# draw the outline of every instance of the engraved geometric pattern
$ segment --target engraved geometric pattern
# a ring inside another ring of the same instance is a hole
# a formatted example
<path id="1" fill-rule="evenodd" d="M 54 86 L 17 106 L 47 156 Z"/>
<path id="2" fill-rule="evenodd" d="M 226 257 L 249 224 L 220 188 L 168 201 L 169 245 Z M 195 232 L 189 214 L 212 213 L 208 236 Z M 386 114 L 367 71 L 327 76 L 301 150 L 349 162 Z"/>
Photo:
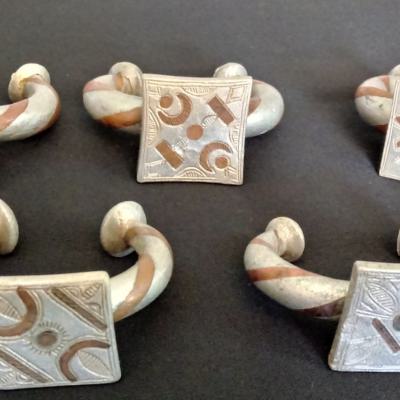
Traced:
<path id="1" fill-rule="evenodd" d="M 354 266 L 352 279 L 350 285 L 349 293 L 330 355 L 330 365 L 332 369 L 343 371 L 374 371 L 379 372 L 400 371 L 400 264 L 392 264 L 357 261 Z"/>
<path id="2" fill-rule="evenodd" d="M 380 168 L 379 175 L 385 177 L 400 180 L 400 81 L 396 81 L 393 98 L 393 102 L 391 114 L 388 126 Z"/>
<path id="3" fill-rule="evenodd" d="M 167 181 L 194 181 L 230 184 L 241 184 L 243 179 L 243 168 L 245 129 L 252 84 L 251 77 L 241 77 L 228 79 L 210 78 L 185 78 L 143 74 L 144 89 L 143 124 L 138 172 L 138 182 Z"/>
<path id="4" fill-rule="evenodd" d="M 114 382 L 120 378 L 120 372 L 109 293 L 109 278 L 105 271 L 62 275 L 19 277 L 0 277 L 0 389 L 14 389 L 66 385 L 97 384 Z"/>

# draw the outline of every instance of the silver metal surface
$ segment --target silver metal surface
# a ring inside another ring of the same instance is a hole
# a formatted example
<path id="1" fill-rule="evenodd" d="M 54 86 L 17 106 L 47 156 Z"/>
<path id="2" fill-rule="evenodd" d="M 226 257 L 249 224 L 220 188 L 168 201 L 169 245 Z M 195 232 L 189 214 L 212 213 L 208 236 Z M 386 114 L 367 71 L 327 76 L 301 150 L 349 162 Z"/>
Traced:
<path id="1" fill-rule="evenodd" d="M 243 164 L 246 121 L 252 85 L 252 78 L 247 76 L 231 78 L 190 78 L 143 74 L 143 127 L 138 172 L 138 182 L 173 181 L 184 181 L 207 182 L 230 184 L 241 184 L 243 180 Z"/>
<path id="2" fill-rule="evenodd" d="M 110 289 L 108 273 L 103 272 L 92 272 L 60 275 L 0 277 L 0 389 L 17 389 L 52 386 L 110 383 L 120 379 L 120 370 L 114 330 L 113 318 L 110 300 Z"/>
<path id="3" fill-rule="evenodd" d="M 400 180 L 400 104 L 399 100 L 400 92 L 400 81 L 396 81 L 393 98 L 392 109 L 389 121 L 385 142 L 381 163 L 380 168 L 379 175 L 385 177 L 393 179 Z"/>
<path id="4" fill-rule="evenodd" d="M 332 369 L 340 371 L 400 372 L 400 264 L 393 264 L 357 261 L 354 265 L 349 291 L 329 358 L 329 364 Z"/>

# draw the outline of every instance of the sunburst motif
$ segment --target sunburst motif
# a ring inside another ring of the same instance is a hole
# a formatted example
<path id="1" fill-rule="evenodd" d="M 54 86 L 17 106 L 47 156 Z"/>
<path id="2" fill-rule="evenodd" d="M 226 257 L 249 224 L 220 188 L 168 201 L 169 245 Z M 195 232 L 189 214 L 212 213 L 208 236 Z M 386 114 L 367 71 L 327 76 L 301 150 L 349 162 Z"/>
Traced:
<path id="1" fill-rule="evenodd" d="M 50 321 L 42 321 L 34 331 L 27 339 L 29 344 L 33 351 L 38 354 L 57 355 L 61 352 L 65 345 L 68 340 L 68 335 L 66 331 L 60 324 Z"/>

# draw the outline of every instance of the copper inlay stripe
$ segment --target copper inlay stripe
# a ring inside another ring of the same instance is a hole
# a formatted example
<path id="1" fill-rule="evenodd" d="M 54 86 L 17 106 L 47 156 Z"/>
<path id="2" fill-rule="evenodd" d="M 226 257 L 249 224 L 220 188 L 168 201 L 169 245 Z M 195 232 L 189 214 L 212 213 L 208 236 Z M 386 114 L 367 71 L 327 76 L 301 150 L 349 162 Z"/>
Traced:
<path id="1" fill-rule="evenodd" d="M 152 257 L 146 254 L 144 254 L 139 257 L 137 264 L 137 273 L 135 282 L 133 288 L 126 298 L 125 298 L 124 302 L 120 304 L 114 313 L 114 320 L 118 321 L 122 319 L 131 313 L 136 306 L 140 303 L 147 293 L 150 288 L 151 284 L 153 280 L 155 270 L 155 266 Z"/>
<path id="2" fill-rule="evenodd" d="M 389 75 L 384 75 L 379 77 L 380 79 L 384 84 L 387 90 L 390 91 L 390 79 Z"/>
<path id="3" fill-rule="evenodd" d="M 113 81 L 115 86 L 118 91 L 122 91 L 122 90 L 124 87 L 124 78 L 122 74 L 122 73 L 119 72 L 113 76 Z"/>
<path id="4" fill-rule="evenodd" d="M 0 115 L 0 132 L 5 129 L 15 121 L 15 119 L 25 111 L 28 105 L 28 101 L 29 100 L 25 99 L 23 100 L 18 102 L 10 105 L 4 113 Z"/>
<path id="5" fill-rule="evenodd" d="M 396 339 L 393 336 L 385 326 L 379 319 L 375 318 L 371 321 L 373 326 L 382 338 L 392 351 L 394 353 L 396 353 L 400 351 L 400 346 Z"/>
<path id="6" fill-rule="evenodd" d="M 248 115 L 252 114 L 258 107 L 261 103 L 261 99 L 258 97 L 253 97 L 250 99 L 248 111 Z"/>
<path id="7" fill-rule="evenodd" d="M 221 120 L 227 125 L 228 125 L 236 119 L 227 106 L 218 96 L 214 96 L 208 103 L 208 104 Z"/>
<path id="8" fill-rule="evenodd" d="M 380 97 L 389 98 L 391 99 L 393 96 L 391 93 L 385 90 L 373 87 L 364 86 L 360 86 L 357 90 L 355 94 L 355 97 L 370 96 L 376 96 Z"/>
<path id="9" fill-rule="evenodd" d="M 20 323 L 11 326 L 5 327 L 0 327 L 0 337 L 10 337 L 19 336 L 26 332 L 30 330 L 35 323 L 37 319 L 38 315 L 38 309 L 34 299 L 30 293 L 25 289 L 21 288 L 17 288 L 17 293 L 26 308 L 26 313 Z"/>
<path id="10" fill-rule="evenodd" d="M 154 228 L 150 226 L 135 226 L 129 229 L 128 229 L 126 233 L 125 238 L 127 241 L 133 240 L 135 237 L 140 236 L 151 236 L 155 237 L 159 239 L 167 246 L 170 251 L 171 256 L 172 254 L 172 250 L 170 245 L 164 235 Z"/>
<path id="11" fill-rule="evenodd" d="M 175 152 L 169 144 L 169 143 L 164 140 L 162 141 L 156 145 L 156 149 L 172 167 L 176 169 L 183 163 L 183 159 L 179 154 Z"/>
<path id="12" fill-rule="evenodd" d="M 100 320 L 88 310 L 86 308 L 79 304 L 71 297 L 61 289 L 55 287 L 51 289 L 51 294 L 62 303 L 81 317 L 86 321 L 97 328 L 103 331 L 107 329 L 107 326 L 104 322 Z"/>
<path id="13" fill-rule="evenodd" d="M 115 90 L 115 88 L 110 85 L 110 84 L 94 80 L 90 81 L 84 86 L 83 91 L 85 93 L 93 91 L 97 91 L 106 90 L 106 91 Z"/>
<path id="14" fill-rule="evenodd" d="M 34 380 L 40 383 L 44 384 L 49 382 L 49 379 L 42 374 L 38 371 L 30 367 L 26 364 L 20 361 L 12 355 L 5 351 L 0 348 L 0 358 L 8 364 Z"/>
<path id="15" fill-rule="evenodd" d="M 137 107 L 133 109 L 123 112 L 118 113 L 103 117 L 99 120 L 105 125 L 110 126 L 115 128 L 119 128 L 128 127 L 140 123 L 142 118 L 142 107 Z"/>
<path id="16" fill-rule="evenodd" d="M 182 111 L 177 115 L 172 115 L 166 114 L 160 111 L 158 113 L 159 117 L 165 124 L 175 126 L 180 125 L 186 121 L 190 115 L 192 108 L 192 103 L 190 99 L 187 95 L 181 93 L 177 95 L 181 103 Z"/>
<path id="17" fill-rule="evenodd" d="M 108 343 L 96 340 L 84 340 L 73 345 L 65 352 L 61 356 L 59 360 L 60 369 L 64 376 L 71 382 L 76 382 L 78 379 L 71 370 L 69 364 L 71 360 L 75 355 L 79 351 L 86 348 L 100 348 L 105 349 L 111 347 Z"/>
<path id="18" fill-rule="evenodd" d="M 290 267 L 274 266 L 269 267 L 246 270 L 251 281 L 253 282 L 269 280 L 287 278 L 307 276 L 317 275 L 316 274 L 297 267 Z"/>
<path id="19" fill-rule="evenodd" d="M 343 297 L 332 302 L 328 303 L 322 305 L 307 309 L 300 310 L 296 310 L 296 311 L 308 316 L 312 317 L 323 318 L 328 318 L 339 317 L 342 312 L 345 298 Z"/>

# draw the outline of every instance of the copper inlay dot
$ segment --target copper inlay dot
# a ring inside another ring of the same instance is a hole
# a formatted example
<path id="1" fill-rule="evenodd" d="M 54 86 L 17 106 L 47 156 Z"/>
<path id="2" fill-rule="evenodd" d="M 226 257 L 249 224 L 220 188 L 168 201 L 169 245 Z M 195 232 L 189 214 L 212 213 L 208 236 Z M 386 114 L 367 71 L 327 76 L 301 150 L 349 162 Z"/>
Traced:
<path id="1" fill-rule="evenodd" d="M 165 95 L 160 98 L 160 104 L 162 108 L 169 108 L 172 104 L 173 100 L 172 96 L 168 95 Z"/>
<path id="2" fill-rule="evenodd" d="M 187 133 L 187 137 L 191 140 L 197 140 L 201 138 L 203 134 L 203 127 L 199 125 L 195 124 L 197 125 L 192 125 L 186 129 L 188 130 L 185 132 Z"/>
<path id="3" fill-rule="evenodd" d="M 38 345 L 45 348 L 50 347 L 56 343 L 58 338 L 58 337 L 57 333 L 51 330 L 46 330 L 37 335 L 36 340 Z"/>
<path id="4" fill-rule="evenodd" d="M 216 157 L 215 163 L 216 167 L 220 169 L 224 169 L 225 168 L 229 165 L 229 161 L 226 157 L 222 156 L 221 156 L 217 158 Z"/>

